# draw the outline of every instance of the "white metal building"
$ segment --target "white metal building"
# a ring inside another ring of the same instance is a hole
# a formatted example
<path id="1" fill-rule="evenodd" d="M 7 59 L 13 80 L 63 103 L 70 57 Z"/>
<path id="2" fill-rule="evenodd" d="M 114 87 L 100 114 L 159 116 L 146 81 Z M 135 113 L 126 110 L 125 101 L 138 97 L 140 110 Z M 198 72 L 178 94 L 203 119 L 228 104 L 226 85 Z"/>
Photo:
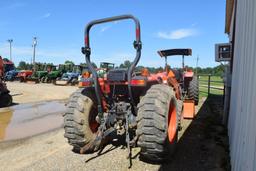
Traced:
<path id="1" fill-rule="evenodd" d="M 226 0 L 227 3 L 226 8 L 226 26 L 225 31 L 229 36 L 233 51 L 231 64 L 232 74 L 231 92 L 230 101 L 230 108 L 228 122 L 228 128 L 230 147 L 231 166 L 232 170 L 251 171 L 256 171 L 256 71 L 256 0 Z"/>

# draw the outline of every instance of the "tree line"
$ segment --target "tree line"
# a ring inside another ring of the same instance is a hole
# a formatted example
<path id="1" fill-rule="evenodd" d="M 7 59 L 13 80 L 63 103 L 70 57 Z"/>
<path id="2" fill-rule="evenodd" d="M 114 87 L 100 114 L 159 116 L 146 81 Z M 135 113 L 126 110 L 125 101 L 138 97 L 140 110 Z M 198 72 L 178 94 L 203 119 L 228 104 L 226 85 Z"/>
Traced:
<path id="1" fill-rule="evenodd" d="M 186 67 L 190 69 L 191 69 L 199 74 L 210 74 L 220 76 L 224 75 L 223 74 L 225 69 L 225 65 L 221 64 L 215 67 L 209 67 L 203 68 L 199 67 L 195 68 L 191 67 Z M 142 66 L 138 66 L 137 65 L 136 70 L 139 71 L 144 68 L 146 68 L 148 69 L 150 73 L 155 73 L 160 72 L 164 70 L 164 67 L 154 67 Z M 33 68 L 33 64 L 29 63 L 27 63 L 24 61 L 20 61 L 17 67 L 17 69 L 22 70 L 26 70 L 31 69 Z M 131 66 L 131 62 L 128 60 L 126 60 L 118 66 L 115 67 L 118 68 L 127 68 Z M 70 64 L 75 65 L 73 61 L 70 61 L 68 60 L 63 63 L 65 64 Z M 79 64 L 87 68 L 87 64 L 85 63 L 81 63 Z M 94 63 L 92 63 L 95 68 L 97 68 L 97 65 Z M 40 63 L 43 64 L 47 64 L 45 63 Z"/>
<path id="2" fill-rule="evenodd" d="M 195 72 L 197 72 L 198 75 L 210 74 L 218 76 L 222 76 L 224 73 L 225 69 L 225 65 L 221 64 L 215 67 L 208 67 L 204 68 L 198 67 L 193 67 L 195 68 L 186 66 L 184 67 L 191 69 Z M 160 72 L 164 70 L 164 67 L 148 67 L 142 66 L 138 66 L 137 65 L 136 70 L 141 70 L 142 68 L 146 68 L 150 71 L 148 72 L 155 73 Z M 120 64 L 119 68 L 128 68 L 131 64 L 131 62 L 127 60 L 125 61 L 123 62 L 125 63 Z M 175 69 L 177 69 L 176 67 Z"/>

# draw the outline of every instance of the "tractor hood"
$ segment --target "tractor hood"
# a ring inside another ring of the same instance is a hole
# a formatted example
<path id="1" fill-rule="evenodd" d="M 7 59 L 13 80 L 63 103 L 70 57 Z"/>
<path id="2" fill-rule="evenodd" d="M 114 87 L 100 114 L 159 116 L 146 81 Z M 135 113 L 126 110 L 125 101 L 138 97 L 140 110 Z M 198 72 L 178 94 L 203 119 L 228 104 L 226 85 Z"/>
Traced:
<path id="1" fill-rule="evenodd" d="M 16 75 L 20 72 L 17 70 L 13 70 L 6 72 L 5 75 Z"/>
<path id="2" fill-rule="evenodd" d="M 50 76 L 55 77 L 60 76 L 58 75 L 62 73 L 59 71 L 52 71 L 48 73 L 48 76 L 52 77 Z"/>
<path id="3" fill-rule="evenodd" d="M 46 71 L 38 71 L 37 70 L 36 75 L 40 76 L 44 76 L 47 75 L 48 72 Z"/>
<path id="4" fill-rule="evenodd" d="M 80 74 L 79 73 L 67 72 L 68 73 L 64 73 L 62 77 L 62 80 L 67 80 L 73 78 L 78 78 Z"/>

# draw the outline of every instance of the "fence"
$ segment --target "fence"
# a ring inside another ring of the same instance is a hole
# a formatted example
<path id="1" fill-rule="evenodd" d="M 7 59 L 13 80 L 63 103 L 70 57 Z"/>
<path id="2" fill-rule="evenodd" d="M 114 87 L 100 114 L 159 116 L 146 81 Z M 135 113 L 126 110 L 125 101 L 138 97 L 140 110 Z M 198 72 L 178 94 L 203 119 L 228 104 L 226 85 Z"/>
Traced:
<path id="1" fill-rule="evenodd" d="M 203 93 L 209 95 L 211 94 L 224 95 L 224 83 L 222 78 L 218 76 L 215 76 L 210 74 L 208 75 L 198 75 L 199 85 L 199 89 L 200 93 Z"/>

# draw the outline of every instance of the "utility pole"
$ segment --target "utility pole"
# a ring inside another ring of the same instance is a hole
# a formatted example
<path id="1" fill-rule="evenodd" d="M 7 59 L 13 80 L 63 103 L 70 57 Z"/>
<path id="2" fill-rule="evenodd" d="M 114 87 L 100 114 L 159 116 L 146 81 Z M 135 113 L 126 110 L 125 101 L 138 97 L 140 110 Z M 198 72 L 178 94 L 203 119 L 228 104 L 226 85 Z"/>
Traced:
<path id="1" fill-rule="evenodd" d="M 33 40 L 33 45 L 32 43 L 33 51 L 33 70 L 34 72 L 36 68 L 35 63 L 35 51 L 37 44 L 37 37 L 34 37 Z"/>
<path id="2" fill-rule="evenodd" d="M 13 39 L 8 39 L 7 41 L 9 42 L 10 48 L 10 59 L 12 62 L 12 45 Z"/>
<path id="3" fill-rule="evenodd" d="M 197 55 L 196 64 L 196 75 L 198 75 L 198 67 L 199 55 Z"/>

